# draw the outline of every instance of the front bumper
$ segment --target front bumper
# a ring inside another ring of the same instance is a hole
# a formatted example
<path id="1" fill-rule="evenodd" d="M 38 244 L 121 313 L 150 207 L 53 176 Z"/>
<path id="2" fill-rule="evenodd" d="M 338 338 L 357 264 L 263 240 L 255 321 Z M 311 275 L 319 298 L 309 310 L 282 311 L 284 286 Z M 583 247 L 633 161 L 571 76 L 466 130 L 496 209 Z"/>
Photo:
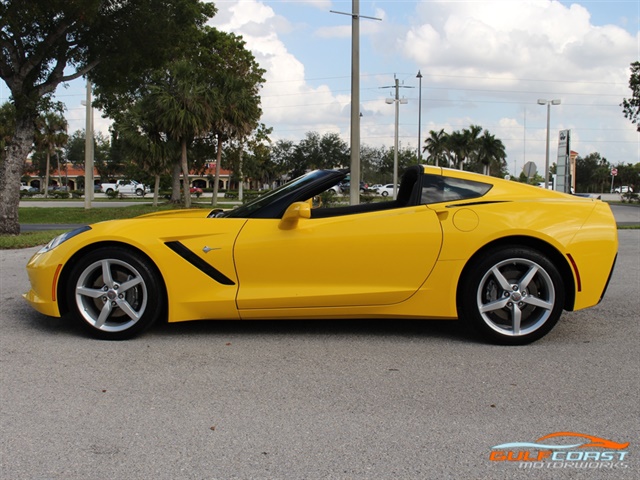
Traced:
<path id="1" fill-rule="evenodd" d="M 34 309 L 43 314 L 50 316 L 57 317 L 61 317 L 57 295 L 57 284 L 60 272 L 62 268 L 62 264 L 52 261 L 51 255 L 36 253 L 29 261 L 26 267 L 29 280 L 32 288 L 22 296 Z"/>

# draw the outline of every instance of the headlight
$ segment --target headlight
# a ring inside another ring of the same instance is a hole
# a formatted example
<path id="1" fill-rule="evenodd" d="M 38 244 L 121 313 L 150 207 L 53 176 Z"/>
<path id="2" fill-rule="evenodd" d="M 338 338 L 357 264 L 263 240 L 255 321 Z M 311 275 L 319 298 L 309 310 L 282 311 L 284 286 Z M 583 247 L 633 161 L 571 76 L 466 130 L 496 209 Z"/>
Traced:
<path id="1" fill-rule="evenodd" d="M 91 226 L 84 226 L 78 228 L 62 234 L 58 236 L 53 239 L 36 253 L 42 254 L 50 251 L 59 245 L 71 238 L 77 235 L 86 231 L 91 230 Z"/>

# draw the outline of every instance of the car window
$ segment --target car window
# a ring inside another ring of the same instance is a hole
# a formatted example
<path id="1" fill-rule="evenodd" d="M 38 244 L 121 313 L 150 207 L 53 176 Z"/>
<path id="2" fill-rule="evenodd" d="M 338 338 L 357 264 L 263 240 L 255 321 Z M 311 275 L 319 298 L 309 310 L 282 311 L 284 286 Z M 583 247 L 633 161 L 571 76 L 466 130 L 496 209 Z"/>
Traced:
<path id="1" fill-rule="evenodd" d="M 335 174 L 338 172 L 317 170 L 308 173 L 258 197 L 258 198 L 233 210 L 225 212 L 219 216 L 239 218 L 248 218 L 254 216 L 255 212 L 268 208 L 290 194 L 295 194 L 296 191 L 303 191 L 306 186 L 312 185 L 325 178 L 331 178 L 327 175 L 332 172 Z M 304 199 L 294 199 L 291 201 L 301 201 Z M 274 218 L 269 215 L 267 218 Z"/>
<path id="2" fill-rule="evenodd" d="M 422 185 L 421 204 L 427 204 L 468 199 L 481 197 L 487 193 L 493 185 L 484 183 L 456 178 L 433 175 L 423 175 Z"/>

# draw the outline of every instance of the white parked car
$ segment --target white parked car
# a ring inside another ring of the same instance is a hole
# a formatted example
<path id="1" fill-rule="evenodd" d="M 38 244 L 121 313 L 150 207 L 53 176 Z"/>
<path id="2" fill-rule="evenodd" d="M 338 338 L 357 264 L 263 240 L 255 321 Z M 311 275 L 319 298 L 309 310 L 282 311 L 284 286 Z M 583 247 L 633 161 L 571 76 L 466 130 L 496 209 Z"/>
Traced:
<path id="1" fill-rule="evenodd" d="M 384 197 L 389 196 L 393 196 L 393 184 L 387 184 L 381 186 L 377 189 L 377 193 Z M 398 190 L 398 188 L 396 188 L 396 193 Z"/>
<path id="2" fill-rule="evenodd" d="M 150 188 L 134 180 L 121 180 L 116 181 L 115 183 L 102 183 L 101 188 L 104 193 L 109 194 L 116 192 L 122 195 L 132 195 L 143 196 L 150 191 Z"/>
<path id="3" fill-rule="evenodd" d="M 628 193 L 633 193 L 633 188 L 628 186 L 620 186 L 622 187 L 617 187 L 614 189 L 614 193 L 619 193 L 623 194 Z"/>

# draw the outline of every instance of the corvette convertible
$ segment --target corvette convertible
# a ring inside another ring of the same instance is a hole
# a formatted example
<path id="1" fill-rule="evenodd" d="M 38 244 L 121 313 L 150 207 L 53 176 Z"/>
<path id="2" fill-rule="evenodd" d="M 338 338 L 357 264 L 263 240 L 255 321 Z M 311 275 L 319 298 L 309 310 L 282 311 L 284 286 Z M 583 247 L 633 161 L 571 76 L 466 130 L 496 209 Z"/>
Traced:
<path id="1" fill-rule="evenodd" d="M 162 212 L 85 226 L 56 237 L 31 258 L 27 266 L 31 289 L 24 297 L 37 311 L 49 316 L 69 315 L 99 339 L 124 339 L 137 335 L 161 318 L 170 322 L 215 319 L 458 319 L 489 341 L 502 344 L 525 344 L 541 338 L 553 328 L 564 310 L 571 311 L 595 306 L 603 297 L 617 256 L 617 229 L 609 206 L 597 199 L 578 197 L 488 176 L 430 166 L 415 165 L 403 173 L 396 198 L 385 197 L 384 201 L 332 207 L 317 201 L 321 194 L 345 179 L 346 171 L 317 169 L 230 211 L 186 210 Z M 371 273 L 376 264 L 380 273 Z"/>

